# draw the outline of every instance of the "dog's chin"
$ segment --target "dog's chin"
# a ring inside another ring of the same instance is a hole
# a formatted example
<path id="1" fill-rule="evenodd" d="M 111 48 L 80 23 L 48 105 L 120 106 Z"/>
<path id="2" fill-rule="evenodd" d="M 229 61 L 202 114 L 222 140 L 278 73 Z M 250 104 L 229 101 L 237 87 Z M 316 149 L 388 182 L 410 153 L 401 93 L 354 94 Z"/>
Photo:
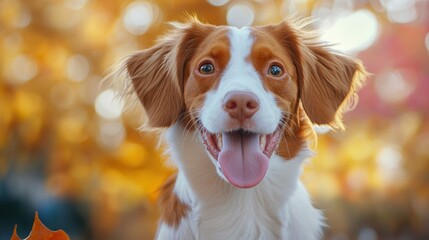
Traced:
<path id="1" fill-rule="evenodd" d="M 200 135 L 207 152 L 211 157 L 218 173 L 222 178 L 238 188 L 250 188 L 255 186 L 261 182 L 267 172 L 269 164 L 269 160 L 278 147 L 281 136 L 281 126 L 277 127 L 275 131 L 269 134 L 264 134 L 248 130 L 244 130 L 240 128 L 235 130 L 218 133 L 211 133 L 201 124 L 199 129 Z"/>

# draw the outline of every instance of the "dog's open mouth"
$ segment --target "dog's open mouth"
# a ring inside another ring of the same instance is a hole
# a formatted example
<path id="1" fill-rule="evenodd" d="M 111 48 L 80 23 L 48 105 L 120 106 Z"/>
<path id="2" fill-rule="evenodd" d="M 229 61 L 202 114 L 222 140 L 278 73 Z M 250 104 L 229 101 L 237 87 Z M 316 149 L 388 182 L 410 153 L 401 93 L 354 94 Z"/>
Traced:
<path id="1" fill-rule="evenodd" d="M 202 136 L 203 142 L 207 150 L 219 164 L 223 174 L 228 180 L 232 184 L 237 187 L 244 188 L 249 188 L 258 184 L 264 177 L 268 169 L 269 159 L 278 146 L 280 138 L 280 128 L 270 134 L 261 134 L 242 130 L 238 130 L 214 134 L 209 132 L 203 126 L 200 131 Z"/>

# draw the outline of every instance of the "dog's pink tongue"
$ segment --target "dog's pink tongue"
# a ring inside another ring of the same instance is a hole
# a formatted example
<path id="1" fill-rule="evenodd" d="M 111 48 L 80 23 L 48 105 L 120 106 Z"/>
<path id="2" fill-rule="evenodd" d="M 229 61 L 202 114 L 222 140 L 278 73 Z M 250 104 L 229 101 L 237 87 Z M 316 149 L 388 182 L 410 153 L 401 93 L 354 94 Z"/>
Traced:
<path id="1" fill-rule="evenodd" d="M 247 133 L 223 133 L 222 140 L 223 146 L 221 152 L 219 153 L 218 160 L 223 172 L 224 176 L 228 179 L 230 183 L 237 187 L 244 188 L 249 188 L 255 186 L 262 180 L 266 173 L 268 168 L 269 160 L 262 152 L 259 147 L 259 135 Z"/>

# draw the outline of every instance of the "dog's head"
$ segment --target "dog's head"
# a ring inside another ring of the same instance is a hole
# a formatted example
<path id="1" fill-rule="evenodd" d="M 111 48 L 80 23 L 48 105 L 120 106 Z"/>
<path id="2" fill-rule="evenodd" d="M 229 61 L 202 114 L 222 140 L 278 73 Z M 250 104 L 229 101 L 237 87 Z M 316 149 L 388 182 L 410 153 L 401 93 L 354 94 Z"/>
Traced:
<path id="1" fill-rule="evenodd" d="M 325 45 L 318 43 L 315 37 L 286 22 L 275 25 L 237 29 L 233 27 L 207 25 L 194 20 L 187 24 L 173 24 L 174 29 L 153 47 L 134 54 L 127 59 L 125 66 L 133 87 L 147 113 L 150 127 L 168 127 L 179 120 L 185 127 L 198 131 L 202 141 L 219 174 L 235 186 L 244 188 L 256 186 L 266 174 L 271 156 L 283 143 L 300 141 L 298 136 L 303 112 L 312 123 L 340 127 L 342 109 L 361 81 L 365 71 L 359 62 L 329 50 Z M 290 159 L 295 154 L 288 151 Z"/>

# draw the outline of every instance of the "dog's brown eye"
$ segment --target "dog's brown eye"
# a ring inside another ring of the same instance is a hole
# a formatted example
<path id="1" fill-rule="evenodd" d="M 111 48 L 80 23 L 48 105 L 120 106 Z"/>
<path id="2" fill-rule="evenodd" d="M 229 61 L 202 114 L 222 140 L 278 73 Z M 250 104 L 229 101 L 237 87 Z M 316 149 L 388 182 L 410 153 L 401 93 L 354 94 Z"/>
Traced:
<path id="1" fill-rule="evenodd" d="M 281 76 L 283 73 L 283 71 L 281 67 L 277 65 L 273 65 L 269 68 L 268 73 L 268 74 L 272 76 L 277 77 Z"/>
<path id="2" fill-rule="evenodd" d="M 204 64 L 200 66 L 199 71 L 200 73 L 205 75 L 212 74 L 214 71 L 214 67 L 213 65 L 208 63 L 209 64 Z"/>

